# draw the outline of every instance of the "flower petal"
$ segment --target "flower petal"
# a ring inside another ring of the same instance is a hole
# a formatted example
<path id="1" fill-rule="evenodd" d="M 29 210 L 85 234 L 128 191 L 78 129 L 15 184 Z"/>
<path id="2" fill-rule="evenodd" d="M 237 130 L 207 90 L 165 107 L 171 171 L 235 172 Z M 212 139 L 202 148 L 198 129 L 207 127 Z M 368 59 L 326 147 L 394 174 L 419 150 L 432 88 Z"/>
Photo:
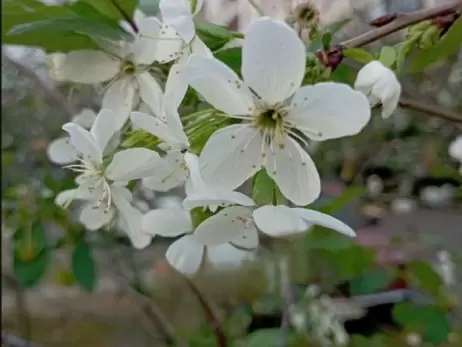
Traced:
<path id="1" fill-rule="evenodd" d="M 108 109 L 102 109 L 98 114 L 95 121 L 92 126 L 90 132 L 92 136 L 95 140 L 99 147 L 102 153 L 104 153 L 108 143 L 115 134 L 118 129 L 116 125 L 116 117 L 112 111 Z"/>
<path id="2" fill-rule="evenodd" d="M 140 249 L 144 248 L 150 244 L 151 240 L 151 236 L 142 232 L 141 227 L 141 223 L 142 213 L 131 205 L 129 199 L 128 201 L 125 191 L 127 190 L 123 187 L 111 187 L 112 197 L 114 204 L 117 208 L 120 217 L 125 225 L 124 231 L 130 239 L 134 247 Z"/>
<path id="3" fill-rule="evenodd" d="M 203 189 L 196 190 L 186 197 L 183 203 L 184 208 L 188 210 L 198 207 L 209 206 L 209 205 L 216 206 L 227 206 L 237 204 L 235 205 L 248 206 L 254 206 L 255 204 L 253 200 L 244 194 L 237 192 L 229 190 L 215 189 L 208 189 L 204 187 Z"/>
<path id="4" fill-rule="evenodd" d="M 135 91 L 133 82 L 131 78 L 121 78 L 112 83 L 107 90 L 103 98 L 102 103 L 102 108 L 111 110 L 115 114 L 116 118 L 116 125 L 119 130 L 125 123 L 129 117 L 131 111 L 132 111 L 134 96 Z"/>
<path id="5" fill-rule="evenodd" d="M 252 250 L 256 250 L 259 244 L 259 240 L 258 231 L 254 223 L 252 223 L 252 225 L 248 230 L 246 234 L 239 237 L 238 238 L 231 241 L 230 242 L 233 246 L 237 247 L 240 249 L 249 251 Z"/>
<path id="6" fill-rule="evenodd" d="M 263 17 L 252 22 L 249 26 L 245 34 L 245 38 L 242 51 L 242 74 L 245 83 L 251 88 L 266 102 L 273 104 L 283 101 L 289 97 L 300 87 L 305 71 L 305 49 L 303 43 L 298 37 L 295 31 L 283 22 L 270 19 L 269 17 Z"/>
<path id="7" fill-rule="evenodd" d="M 231 270 L 239 267 L 243 262 L 247 261 L 251 261 L 255 259 L 255 253 L 251 251 L 247 251 L 239 249 L 228 243 L 220 245 L 212 246 L 208 246 L 206 250 L 207 258 L 211 265 L 218 269 L 223 270 Z"/>
<path id="8" fill-rule="evenodd" d="M 189 176 L 189 172 L 186 166 L 183 155 L 180 151 L 172 151 L 160 160 L 158 167 L 148 177 L 143 179 L 143 184 L 150 189 L 157 191 L 167 191 L 184 183 Z"/>
<path id="9" fill-rule="evenodd" d="M 190 214 L 184 210 L 178 209 L 155 209 L 145 214 L 142 218 L 142 222 L 141 227 L 143 232 L 153 236 L 158 235 L 166 237 L 175 237 L 191 232 L 193 229 Z"/>
<path id="10" fill-rule="evenodd" d="M 205 247 L 199 243 L 193 234 L 189 234 L 182 237 L 171 244 L 166 253 L 166 258 L 170 265 L 183 274 L 191 276 L 195 274 L 199 269 L 202 262 Z"/>
<path id="11" fill-rule="evenodd" d="M 161 0 L 159 4 L 159 8 L 164 22 L 174 28 L 180 35 L 185 42 L 188 43 L 192 40 L 195 35 L 195 27 L 194 22 L 192 16 L 191 5 L 188 0 Z"/>
<path id="12" fill-rule="evenodd" d="M 267 157 L 266 170 L 268 174 L 276 183 L 284 196 L 297 205 L 306 205 L 318 198 L 321 190 L 321 186 L 319 174 L 313 161 L 306 151 L 294 140 L 286 135 L 282 144 L 274 144 L 272 153 L 271 149 L 267 149 Z"/>
<path id="13" fill-rule="evenodd" d="M 459 135 L 450 145 L 448 151 L 450 156 L 456 160 L 461 161 L 462 163 L 462 135 Z"/>
<path id="14" fill-rule="evenodd" d="M 262 136 L 259 131 L 247 125 L 237 124 L 220 129 L 211 135 L 202 151 L 199 159 L 201 171 L 205 182 L 210 185 L 222 189 L 233 190 L 242 184 L 260 169 L 263 160 L 261 151 L 263 140 Z"/>
<path id="15" fill-rule="evenodd" d="M 170 68 L 169 72 L 165 86 L 165 102 L 167 111 L 172 110 L 176 110 L 180 105 L 187 91 L 188 83 L 185 79 L 182 73 L 184 67 L 189 58 L 189 54 L 183 54 Z"/>
<path id="16" fill-rule="evenodd" d="M 174 148 L 189 148 L 189 143 L 188 139 L 182 128 L 179 132 L 174 128 L 169 127 L 166 122 L 160 119 L 141 112 L 132 112 L 131 117 L 132 122 L 136 127 L 144 130 L 164 141 Z"/>
<path id="17" fill-rule="evenodd" d="M 319 225 L 339 232 L 348 236 L 354 237 L 356 234 L 353 229 L 341 221 L 327 214 L 322 213 L 318 211 L 301 208 L 293 208 L 291 209 L 298 213 L 301 218 L 310 224 Z"/>
<path id="18" fill-rule="evenodd" d="M 61 65 L 61 70 L 64 78 L 67 80 L 78 83 L 92 84 L 104 82 L 110 80 L 118 74 L 120 70 L 120 60 L 116 59 L 101 51 L 91 50 L 79 50 L 68 53 Z"/>
<path id="19" fill-rule="evenodd" d="M 112 161 L 106 169 L 105 173 L 107 178 L 116 182 L 125 183 L 134 180 L 146 177 L 152 174 L 153 170 L 160 164 L 160 158 L 157 152 L 144 148 L 130 148 L 116 153 L 113 158 Z"/>
<path id="20" fill-rule="evenodd" d="M 96 119 L 97 114 L 91 109 L 89 108 L 83 108 L 74 118 L 73 116 L 72 122 L 73 122 L 80 125 L 81 126 L 86 129 L 90 129 Z"/>
<path id="21" fill-rule="evenodd" d="M 364 95 L 345 84 L 328 82 L 324 82 L 311 86 L 305 86 L 301 88 L 295 93 L 291 106 L 287 120 L 293 123 L 295 127 L 304 133 L 308 137 L 314 140 L 324 140 L 353 135 L 361 131 L 369 122 L 371 113 L 369 103 Z"/>
<path id="22" fill-rule="evenodd" d="M 49 158 L 52 162 L 60 165 L 69 164 L 73 162 L 77 159 L 77 153 L 74 147 L 70 143 L 69 137 L 61 137 L 50 142 L 47 148 L 47 154 Z"/>
<path id="23" fill-rule="evenodd" d="M 82 159 L 91 161 L 94 164 L 100 164 L 102 161 L 102 153 L 98 145 L 93 138 L 89 132 L 80 126 L 74 123 L 69 122 L 63 125 L 62 128 L 65 131 L 70 135 L 70 142 L 77 152 L 85 158 Z"/>
<path id="24" fill-rule="evenodd" d="M 251 217 L 252 213 L 252 209 L 240 206 L 232 206 L 224 209 L 202 222 L 195 230 L 194 234 L 197 238 L 197 240 L 207 246 L 221 244 L 240 239 L 249 233 L 253 232 L 255 227 Z"/>
<path id="25" fill-rule="evenodd" d="M 253 217 L 256 225 L 262 232 L 271 236 L 276 237 L 286 236 L 302 232 L 307 231 L 308 226 L 298 214 L 292 209 L 283 205 L 274 206 L 270 205 L 266 205 L 257 209 L 253 212 Z"/>
<path id="26" fill-rule="evenodd" d="M 151 76 L 148 72 L 144 72 L 135 76 L 139 84 L 139 88 L 140 96 L 144 103 L 146 103 L 154 114 L 159 117 L 163 115 L 163 103 L 164 95 L 162 89 L 152 75 Z"/>
<path id="27" fill-rule="evenodd" d="M 198 92 L 215 108 L 222 111 L 231 116 L 236 115 L 249 115 L 253 113 L 254 104 L 251 93 L 246 86 L 242 83 L 237 75 L 225 64 L 213 58 L 206 57 L 192 54 L 183 70 L 184 79 Z"/>
<path id="28" fill-rule="evenodd" d="M 105 205 L 103 204 L 97 207 L 92 204 L 87 203 L 82 210 L 80 214 L 79 221 L 89 230 L 94 231 L 99 229 L 111 222 L 115 214 L 115 210 L 111 209 L 107 210 Z"/>

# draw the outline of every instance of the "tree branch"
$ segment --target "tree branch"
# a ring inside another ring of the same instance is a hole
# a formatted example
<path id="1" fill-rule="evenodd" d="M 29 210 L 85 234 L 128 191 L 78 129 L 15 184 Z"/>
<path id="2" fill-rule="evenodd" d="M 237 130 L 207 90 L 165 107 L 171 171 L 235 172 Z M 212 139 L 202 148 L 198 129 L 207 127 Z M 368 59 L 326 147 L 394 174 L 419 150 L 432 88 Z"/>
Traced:
<path id="1" fill-rule="evenodd" d="M 460 7 L 462 7 L 462 0 L 450 0 L 452 1 L 447 1 L 440 5 L 430 8 L 407 13 L 397 13 L 396 18 L 389 23 L 381 27 L 377 28 L 353 38 L 345 41 L 340 44 L 342 47 L 349 48 L 361 47 L 378 40 L 390 34 L 420 22 L 447 14 L 456 10 Z"/>
<path id="2" fill-rule="evenodd" d="M 462 124 L 462 116 L 456 112 L 449 110 L 441 108 L 437 106 L 430 105 L 423 103 L 420 101 L 413 100 L 405 97 L 401 97 L 399 103 L 400 107 L 414 110 L 419 111 L 431 116 L 443 119 Z"/>

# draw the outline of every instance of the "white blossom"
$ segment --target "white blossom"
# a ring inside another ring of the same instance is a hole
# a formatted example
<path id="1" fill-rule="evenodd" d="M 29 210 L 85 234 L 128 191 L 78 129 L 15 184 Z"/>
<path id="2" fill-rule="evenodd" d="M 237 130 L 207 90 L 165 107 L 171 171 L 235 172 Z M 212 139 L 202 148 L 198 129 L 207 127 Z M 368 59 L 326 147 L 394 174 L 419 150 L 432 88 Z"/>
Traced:
<path id="1" fill-rule="evenodd" d="M 461 164 L 460 165 L 459 171 L 461 175 L 462 173 L 462 135 L 460 135 L 450 144 L 449 149 L 449 155 Z"/>
<path id="2" fill-rule="evenodd" d="M 133 15 L 133 23 L 138 27 L 143 21 L 147 16 L 146 15 L 141 9 L 137 8 L 135 8 Z M 136 38 L 137 34 L 131 24 L 125 20 L 120 20 L 119 23 L 120 27 L 123 29 L 128 33 L 134 36 Z"/>
<path id="3" fill-rule="evenodd" d="M 51 141 L 47 148 L 47 154 L 50 160 L 54 163 L 62 165 L 71 163 L 75 158 L 77 154 L 73 146 L 69 142 L 69 136 L 63 136 Z M 92 109 L 84 108 L 80 113 L 73 117 L 72 122 L 77 124 L 86 129 L 90 129 L 94 122 L 96 118 L 96 113 Z"/>
<path id="4" fill-rule="evenodd" d="M 362 93 L 355 91 L 345 84 L 333 83 L 321 83 L 314 85 L 301 86 L 305 71 L 305 48 L 295 31 L 282 22 L 263 17 L 253 22 L 245 34 L 242 57 L 242 73 L 244 82 L 225 64 L 212 58 L 196 55 L 190 57 L 183 73 L 190 85 L 195 89 L 213 106 L 233 118 L 242 119 L 244 123 L 228 126 L 215 132 L 208 141 L 200 156 L 201 171 L 207 184 L 234 190 L 263 167 L 275 181 L 284 195 L 296 205 L 305 205 L 315 200 L 320 194 L 320 178 L 314 163 L 300 143 L 306 144 L 305 137 L 318 141 L 356 134 L 366 125 L 370 118 L 370 110 L 367 100 Z"/>
<path id="5" fill-rule="evenodd" d="M 356 79 L 354 88 L 362 92 L 368 97 L 371 107 L 381 104 L 382 106 L 382 118 L 388 118 L 397 107 L 401 93 L 401 85 L 393 71 L 386 67 L 380 61 L 372 61 L 364 66 L 359 72 Z"/>

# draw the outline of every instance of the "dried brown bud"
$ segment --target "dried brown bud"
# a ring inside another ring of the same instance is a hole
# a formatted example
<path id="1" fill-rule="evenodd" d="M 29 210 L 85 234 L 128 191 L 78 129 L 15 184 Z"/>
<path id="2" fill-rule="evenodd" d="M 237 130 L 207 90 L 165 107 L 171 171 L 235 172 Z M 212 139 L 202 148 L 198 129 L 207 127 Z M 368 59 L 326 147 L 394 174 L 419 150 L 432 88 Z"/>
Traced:
<path id="1" fill-rule="evenodd" d="M 377 27 L 381 27 L 388 24 L 392 22 L 397 18 L 398 14 L 396 13 L 391 13 L 393 14 L 389 14 L 382 16 L 381 16 L 373 20 L 369 23 L 372 26 Z"/>
<path id="2" fill-rule="evenodd" d="M 331 47 L 326 51 L 322 50 L 316 52 L 317 57 L 324 66 L 329 67 L 334 71 L 343 60 L 344 56 L 343 53 L 343 49 L 344 48 L 339 45 L 335 45 Z"/>
<path id="3" fill-rule="evenodd" d="M 436 26 L 441 30 L 440 36 L 443 36 L 449 29 L 455 21 L 459 18 L 460 14 L 460 13 L 455 12 L 450 13 L 437 17 L 431 21 Z"/>

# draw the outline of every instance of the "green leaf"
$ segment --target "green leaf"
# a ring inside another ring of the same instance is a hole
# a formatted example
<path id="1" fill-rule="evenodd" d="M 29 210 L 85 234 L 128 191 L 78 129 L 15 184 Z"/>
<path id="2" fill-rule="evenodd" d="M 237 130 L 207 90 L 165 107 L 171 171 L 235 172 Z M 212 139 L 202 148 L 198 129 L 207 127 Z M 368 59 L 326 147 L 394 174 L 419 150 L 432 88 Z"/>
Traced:
<path id="1" fill-rule="evenodd" d="M 358 48 L 351 48 L 343 51 L 345 57 L 352 59 L 365 64 L 370 62 L 374 60 L 374 56 L 369 52 L 365 50 Z"/>
<path id="2" fill-rule="evenodd" d="M 39 31 L 29 32 L 18 35 L 10 36 L 6 34 L 14 27 L 18 25 L 57 18 L 73 17 L 75 14 L 69 6 L 48 6 L 36 0 L 11 0 L 2 2 L 2 39 L 4 44 L 10 44 L 41 47 L 48 51 L 57 51 L 66 52 L 79 49 L 90 49 L 97 48 L 96 43 L 87 36 L 70 31 L 52 31 L 43 32 Z"/>
<path id="3" fill-rule="evenodd" d="M 226 49 L 218 51 L 214 54 L 215 58 L 223 62 L 235 72 L 239 75 L 241 74 L 242 51 L 242 47 L 235 47 L 233 48 Z"/>
<path id="4" fill-rule="evenodd" d="M 410 327 L 413 329 L 418 328 L 427 342 L 438 344 L 443 343 L 446 339 L 451 330 L 449 322 L 445 312 L 438 307 L 433 305 L 421 305 L 413 303 L 409 303 L 400 303 L 395 306 L 393 310 L 393 316 L 396 321 L 405 327 Z"/>
<path id="5" fill-rule="evenodd" d="M 329 33 L 331 37 L 329 41 L 329 45 L 331 43 L 332 39 L 333 36 L 347 24 L 352 20 L 350 19 L 345 19 L 327 26 L 325 30 L 318 32 L 313 40 L 310 41 L 307 45 L 307 51 L 310 52 L 314 52 L 322 48 L 323 48 L 323 38 L 325 33 Z"/>
<path id="6" fill-rule="evenodd" d="M 324 32 L 324 34 L 322 36 L 322 41 L 323 47 L 325 50 L 329 49 L 332 38 L 332 34 L 331 33 L 327 31 L 328 32 Z"/>
<path id="7" fill-rule="evenodd" d="M 425 51 L 420 52 L 412 61 L 410 65 L 410 72 L 413 73 L 422 71 L 430 65 L 456 52 L 461 48 L 462 44 L 462 17 L 459 17 L 452 25 L 446 34 L 431 48 Z"/>
<path id="8" fill-rule="evenodd" d="M 397 59 L 398 54 L 395 48 L 393 47 L 388 46 L 384 46 L 381 50 L 379 60 L 382 64 L 390 68 L 393 66 Z"/>
<path id="9" fill-rule="evenodd" d="M 268 176 L 265 169 L 261 169 L 255 176 L 253 180 L 252 191 L 252 197 L 256 204 L 261 206 L 270 204 L 273 204 L 275 185 L 273 179 Z"/>
<path id="10" fill-rule="evenodd" d="M 21 285 L 28 288 L 34 286 L 43 277 L 50 262 L 51 254 L 50 248 L 48 246 L 45 232 L 41 223 L 35 221 L 32 225 L 21 228 L 16 231 L 13 238 L 13 271 L 17 279 Z"/>
<path id="11" fill-rule="evenodd" d="M 203 21 L 204 22 L 196 22 L 196 33 L 205 44 L 213 51 L 217 50 L 224 46 L 227 42 L 233 39 L 233 35 L 226 27 Z"/>
<path id="12" fill-rule="evenodd" d="M 416 260 L 409 263 L 408 268 L 411 276 L 411 280 L 415 285 L 431 294 L 431 295 L 436 296 L 439 292 L 442 285 L 442 280 L 439 274 L 435 271 L 431 265 L 425 262 L 420 260 Z"/>
<path id="13" fill-rule="evenodd" d="M 364 295 L 374 293 L 378 291 L 383 290 L 394 278 L 391 273 L 382 269 L 371 269 L 358 277 L 354 279 L 350 282 L 350 288 L 353 295 Z"/>
<path id="14" fill-rule="evenodd" d="M 118 7 L 124 11 L 124 13 L 131 17 L 132 17 L 135 9 L 137 5 L 137 0 L 81 0 L 78 2 L 89 4 L 101 13 L 108 17 L 115 19 L 124 19 L 124 18 Z"/>
<path id="15" fill-rule="evenodd" d="M 242 346 L 249 347 L 275 347 L 280 345 L 281 337 L 281 332 L 279 328 L 270 328 L 266 329 L 261 329 L 254 332 L 247 336 L 245 344 Z M 289 332 L 288 346 L 295 344 L 298 338 L 296 332 Z"/>
<path id="16" fill-rule="evenodd" d="M 72 256 L 72 270 L 75 277 L 80 286 L 88 291 L 92 291 L 94 287 L 96 280 L 96 269 L 95 264 L 90 247 L 84 240 L 80 240 L 76 245 L 73 251 Z"/>
<path id="17" fill-rule="evenodd" d="M 356 77 L 355 74 L 351 68 L 345 65 L 341 64 L 332 72 L 331 73 L 330 77 L 332 81 L 337 82 L 348 84 L 351 86 L 353 86 Z"/>
<path id="18" fill-rule="evenodd" d="M 365 270 L 370 268 L 375 262 L 375 251 L 369 248 L 362 247 L 353 243 L 350 247 L 335 250 L 337 249 L 333 248 L 327 250 L 330 255 L 327 259 L 333 269 L 339 277 L 347 279 L 356 277 L 363 273 Z"/>
<path id="19" fill-rule="evenodd" d="M 321 212 L 332 215 L 340 211 L 355 199 L 362 195 L 366 192 L 366 188 L 363 186 L 350 186 L 337 198 L 315 209 Z"/>
<path id="20" fill-rule="evenodd" d="M 319 226 L 315 226 L 307 235 L 307 244 L 309 248 L 314 249 L 318 249 L 331 251 L 335 251 L 347 249 L 353 245 L 353 241 L 349 238 L 336 232 Z"/>

